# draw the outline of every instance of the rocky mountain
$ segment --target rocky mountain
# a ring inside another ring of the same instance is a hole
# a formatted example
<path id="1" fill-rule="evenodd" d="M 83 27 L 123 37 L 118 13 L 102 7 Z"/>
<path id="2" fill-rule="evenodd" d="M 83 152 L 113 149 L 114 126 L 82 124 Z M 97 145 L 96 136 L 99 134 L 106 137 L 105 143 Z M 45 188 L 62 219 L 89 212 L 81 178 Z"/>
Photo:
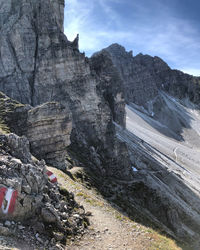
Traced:
<path id="1" fill-rule="evenodd" d="M 163 129 L 158 128 L 155 124 L 153 126 L 164 133 L 178 140 L 184 140 L 185 137 L 189 138 L 184 131 L 188 128 L 191 128 L 191 123 L 192 117 L 184 113 L 183 109 L 171 103 L 170 102 L 177 101 L 187 109 L 193 109 L 197 111 L 199 110 L 200 100 L 200 77 L 196 77 L 189 75 L 177 70 L 173 70 L 161 59 L 157 57 L 152 57 L 148 55 L 139 54 L 133 57 L 132 52 L 126 52 L 125 48 L 118 44 L 114 44 L 104 49 L 100 52 L 94 54 L 92 58 L 96 58 L 106 53 L 112 61 L 118 72 L 122 80 L 126 103 L 139 111 L 148 115 L 154 120 L 160 123 L 168 129 L 161 128 Z M 192 140 L 199 137 L 199 132 L 196 125 L 192 132 Z M 166 94 L 172 98 L 170 100 L 166 95 Z M 196 142 L 194 143 L 200 145 Z"/>
<path id="2" fill-rule="evenodd" d="M 52 150 L 49 154 L 58 165 L 58 158 L 66 151 L 63 147 L 69 144 L 69 135 L 71 131 L 71 122 L 67 122 L 68 117 L 68 113 L 63 113 L 64 108 L 56 103 L 46 104 L 33 109 L 28 105 L 24 105 L 7 97 L 1 93 L 0 100 L 0 222 L 1 220 L 0 233 L 3 236 L 13 236 L 24 239 L 28 243 L 30 247 L 37 245 L 37 247 L 55 247 L 56 241 L 61 241 L 64 243 L 67 237 L 83 233 L 88 223 L 88 219 L 85 214 L 84 208 L 77 204 L 74 198 L 73 194 L 64 189 L 59 186 L 53 173 L 47 170 L 47 166 L 44 160 L 37 160 L 31 153 L 29 140 L 32 141 L 33 148 L 31 150 L 35 155 L 38 149 L 33 146 L 40 144 L 40 155 L 44 154 L 47 146 L 51 141 L 55 146 L 51 146 Z M 22 133 L 26 135 L 20 137 L 13 133 L 9 133 L 12 131 L 19 134 Z M 46 115 L 46 109 L 49 109 L 48 118 Z M 33 129 L 33 115 L 34 119 L 35 129 Z M 45 125 L 48 131 L 45 135 Z M 35 142 L 36 135 L 39 142 Z M 55 111 L 57 119 L 55 123 Z M 57 152 L 58 148 L 62 150 Z"/>
<path id="3" fill-rule="evenodd" d="M 148 55 L 139 54 L 135 56 L 132 55 L 132 51 L 126 52 L 125 48 L 118 44 L 114 44 L 104 49 L 101 53 L 107 51 L 111 57 L 112 61 L 119 71 L 120 75 L 123 80 L 126 91 L 126 102 L 130 102 L 134 103 L 138 105 L 148 105 L 148 102 L 155 98 L 158 94 L 158 90 L 162 90 L 180 99 L 187 98 L 192 102 L 199 105 L 200 97 L 200 77 L 196 77 L 189 75 L 177 70 L 172 70 L 163 60 L 156 56 L 152 57 Z"/>
<path id="4" fill-rule="evenodd" d="M 71 178 L 85 180 L 90 187 L 95 186 L 110 202 L 114 202 L 132 218 L 142 218 L 143 222 L 149 221 L 179 241 L 188 242 L 193 249 L 199 248 L 200 216 L 200 185 L 198 176 L 199 154 L 199 105 L 200 89 L 199 78 L 190 76 L 179 71 L 171 70 L 168 65 L 159 58 L 140 54 L 134 57 L 121 46 L 115 44 L 95 54 L 89 59 L 78 48 L 78 36 L 71 43 L 63 33 L 64 0 L 6 0 L 0 0 L 0 91 L 0 162 L 0 221 L 13 220 L 15 225 L 28 219 L 33 222 L 32 232 L 43 231 L 51 234 L 47 237 L 54 237 L 50 247 L 56 239 L 61 240 L 68 235 L 82 234 L 88 222 L 84 209 L 75 202 L 72 194 L 55 184 L 56 178 L 47 168 L 46 163 L 67 172 Z M 80 173 L 73 177 L 73 169 L 76 165 L 86 170 L 83 177 Z M 38 226 L 35 230 L 34 223 Z"/>
<path id="5" fill-rule="evenodd" d="M 42 121 L 32 122 L 40 111 L 44 114 L 45 110 L 50 110 L 45 115 L 47 120 L 54 119 L 58 117 L 50 118 L 58 112 L 59 106 L 64 106 L 66 112 L 70 114 L 63 119 L 68 120 L 71 113 L 72 119 L 72 131 L 70 134 L 71 143 L 70 150 L 79 154 L 80 159 L 86 159 L 86 164 L 91 166 L 102 174 L 116 176 L 122 178 L 130 178 L 130 163 L 128 160 L 126 146 L 115 137 L 115 128 L 112 122 L 113 118 L 111 106 L 114 106 L 114 100 L 109 103 L 104 97 L 103 93 L 108 86 L 104 83 L 91 67 L 86 57 L 78 51 L 78 37 L 72 42 L 68 41 L 67 37 L 63 34 L 63 19 L 64 5 L 63 1 L 54 1 L 46 0 L 42 1 L 22 0 L 18 1 L 11 0 L 7 1 L 1 1 L 1 10 L 5 13 L 2 17 L 1 24 L 1 29 L 0 48 L 1 52 L 0 65 L 0 90 L 10 97 L 24 104 L 28 104 L 34 106 L 49 102 L 58 102 L 57 107 L 52 104 L 46 104 L 49 108 L 41 107 L 39 111 L 29 112 L 29 127 L 37 126 L 41 127 Z M 51 146 L 41 151 L 37 149 L 40 145 L 39 138 L 33 138 L 33 131 L 30 127 L 32 133 L 30 141 L 33 152 L 37 157 L 45 159 L 49 163 L 53 163 L 50 159 L 52 150 Z M 117 96 L 119 104 L 119 109 L 124 100 L 121 93 L 119 91 Z M 63 163 L 59 163 L 60 167 L 66 168 L 68 166 Z M 123 113 L 121 118 L 117 120 L 124 123 Z M 48 130 L 48 127 L 43 127 L 40 131 Z M 118 157 L 122 153 L 126 157 Z M 46 136 L 51 138 L 51 132 Z M 65 143 L 60 147 L 66 147 Z M 61 150 L 58 145 L 57 151 Z M 55 106 L 55 111 L 51 111 Z M 122 107 L 121 112 L 125 112 Z M 120 168 L 124 168 L 123 173 Z M 90 159 L 91 164 L 87 162 Z"/>
<path id="6" fill-rule="evenodd" d="M 134 208 L 140 213 L 151 219 L 166 231 L 175 237 L 191 242 L 190 249 L 198 249 L 199 247 L 199 212 L 198 208 L 200 204 L 199 159 L 200 137 L 200 102 L 199 98 L 200 82 L 200 78 L 188 75 L 176 70 L 172 70 L 164 61 L 159 58 L 140 54 L 134 57 L 131 52 L 126 52 L 125 48 L 117 44 L 113 44 L 92 56 L 91 60 L 97 60 L 105 55 L 111 60 L 121 79 L 125 95 L 126 107 L 126 130 L 117 125 L 118 137 L 127 144 L 132 162 L 135 179 L 135 184 L 130 184 L 129 190 L 134 190 L 132 197 L 127 190 L 125 195 L 132 201 L 128 203 L 131 207 L 129 211 Z"/>
<path id="7" fill-rule="evenodd" d="M 84 54 L 78 51 L 78 36 L 71 43 L 63 33 L 63 24 L 64 2 L 59 0 L 55 1 L 49 0 L 34 1 L 30 0 L 8 1 L 0 0 L 0 89 L 3 93 L 0 93 L 0 166 L 1 170 L 0 177 L 0 221 L 8 225 L 12 221 L 10 228 L 17 234 L 18 230 L 18 223 L 23 223 L 29 235 L 37 235 L 37 241 L 44 246 L 47 239 L 49 247 L 71 235 L 82 234 L 88 223 L 84 210 L 75 202 L 72 194 L 52 183 L 56 178 L 52 173 L 48 172 L 44 160 L 49 164 L 65 171 L 76 165 L 90 169 L 98 175 L 104 177 L 113 177 L 125 180 L 132 179 L 132 172 L 126 144 L 117 138 L 114 121 L 123 126 L 125 118 L 125 104 L 121 88 L 113 93 L 109 93 L 109 89 L 115 81 L 105 79 L 97 74 Z M 110 102 L 106 93 L 112 94 L 113 98 Z M 2 226 L 0 229 L 2 233 L 8 230 Z M 41 232 L 43 238 L 38 237 Z M 36 229 L 33 224 L 39 225 Z M 50 242 L 52 236 L 54 241 Z M 117 102 L 117 109 L 114 107 Z"/>
<path id="8" fill-rule="evenodd" d="M 29 141 L 24 137 L 19 137 L 14 134 L 10 134 L 8 135 L 0 135 L 1 146 L 0 147 L 0 207 L 1 205 L 0 214 L 1 222 L 4 222 L 5 227 L 1 224 L 0 231 L 2 236 L 9 236 L 22 237 L 31 245 L 35 247 L 35 240 L 40 246 L 54 247 L 57 240 L 65 242 L 66 238 L 73 235 L 81 234 L 84 231 L 88 221 L 83 208 L 75 202 L 73 195 L 64 190 L 60 189 L 59 186 L 48 181 L 47 169 L 44 161 L 39 161 L 33 158 L 29 150 Z M 53 238 L 57 239 L 51 242 L 49 242 Z M 32 236 L 36 234 L 36 238 Z"/>

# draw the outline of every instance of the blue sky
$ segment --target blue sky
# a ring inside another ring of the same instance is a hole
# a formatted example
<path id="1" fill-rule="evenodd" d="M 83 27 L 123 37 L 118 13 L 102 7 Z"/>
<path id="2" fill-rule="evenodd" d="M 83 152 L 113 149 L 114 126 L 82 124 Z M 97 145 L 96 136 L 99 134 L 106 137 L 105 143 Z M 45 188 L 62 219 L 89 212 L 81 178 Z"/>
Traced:
<path id="1" fill-rule="evenodd" d="M 159 56 L 168 63 L 170 67 L 175 68 L 194 75 L 200 75 L 200 17 L 199 13 L 200 7 L 200 0 L 66 0 L 65 15 L 65 33 L 69 40 L 73 40 L 78 32 L 80 37 L 80 51 L 84 51 L 88 57 L 95 52 L 116 42 L 124 46 L 128 51 L 133 49 L 133 55 L 140 53 Z"/>

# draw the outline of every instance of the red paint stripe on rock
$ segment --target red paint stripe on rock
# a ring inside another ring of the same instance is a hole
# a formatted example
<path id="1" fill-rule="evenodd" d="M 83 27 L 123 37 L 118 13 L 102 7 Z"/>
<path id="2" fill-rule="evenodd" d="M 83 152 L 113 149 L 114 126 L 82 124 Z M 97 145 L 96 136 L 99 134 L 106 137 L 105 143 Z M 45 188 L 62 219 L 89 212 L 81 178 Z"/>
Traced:
<path id="1" fill-rule="evenodd" d="M 0 189 L 0 207 L 1 209 L 2 205 L 7 189 L 8 188 L 3 187 L 1 188 Z"/>
<path id="2" fill-rule="evenodd" d="M 18 195 L 18 191 L 14 190 L 12 194 L 12 195 L 9 206 L 8 210 L 8 214 L 9 212 L 10 214 L 14 212 L 16 201 Z"/>
<path id="3" fill-rule="evenodd" d="M 51 183 L 56 183 L 57 182 L 57 178 L 56 177 L 51 171 L 47 171 L 47 175 L 49 176 L 49 179 Z"/>

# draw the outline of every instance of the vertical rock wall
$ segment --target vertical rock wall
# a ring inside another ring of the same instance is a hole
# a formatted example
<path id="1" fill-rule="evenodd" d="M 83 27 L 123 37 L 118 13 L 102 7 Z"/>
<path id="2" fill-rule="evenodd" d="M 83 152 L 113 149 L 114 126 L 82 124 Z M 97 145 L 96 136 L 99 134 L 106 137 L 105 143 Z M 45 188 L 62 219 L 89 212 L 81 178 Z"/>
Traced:
<path id="1" fill-rule="evenodd" d="M 64 19 L 64 12 L 65 0 L 51 0 L 52 5 L 54 9 L 57 23 L 61 30 L 64 31 L 64 25 L 63 27 Z"/>
<path id="2" fill-rule="evenodd" d="M 71 149 L 80 155 L 84 159 L 90 159 L 88 165 L 90 165 L 103 174 L 108 175 L 112 175 L 122 178 L 129 178 L 130 174 L 129 162 L 125 146 L 116 139 L 112 113 L 109 104 L 104 98 L 102 89 L 96 87 L 100 86 L 101 79 L 91 68 L 87 58 L 77 50 L 77 39 L 70 43 L 62 31 L 64 6 L 62 1 L 40 0 L 36 1 L 32 0 L 10 0 L 5 4 L 2 0 L 3 6 L 8 12 L 2 22 L 0 41 L 0 90 L 12 98 L 17 100 L 22 103 L 34 106 L 53 101 L 57 102 L 71 110 L 73 123 L 71 138 Z M 122 158 L 120 154 L 125 154 L 127 157 Z"/>

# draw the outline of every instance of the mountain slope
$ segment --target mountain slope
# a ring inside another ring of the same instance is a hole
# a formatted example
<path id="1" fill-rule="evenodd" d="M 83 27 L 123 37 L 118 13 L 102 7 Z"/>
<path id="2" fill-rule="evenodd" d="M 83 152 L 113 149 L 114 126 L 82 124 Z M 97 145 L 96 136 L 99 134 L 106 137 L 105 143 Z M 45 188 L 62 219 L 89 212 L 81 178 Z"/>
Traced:
<path id="1" fill-rule="evenodd" d="M 135 186 L 131 197 L 127 191 L 127 195 L 129 202 L 137 211 L 153 221 L 157 225 L 177 239 L 190 242 L 190 248 L 195 250 L 199 248 L 200 244 L 199 239 L 200 221 L 199 207 L 200 209 L 200 171 L 199 166 L 200 160 L 200 106 L 199 91 L 200 87 L 199 78 L 188 75 L 176 70 L 171 70 L 167 64 L 159 58 L 140 54 L 134 57 L 131 52 L 126 52 L 124 48 L 118 44 L 114 44 L 93 55 L 92 60 L 106 54 L 110 59 L 118 72 L 122 81 L 125 94 L 126 108 L 126 130 L 116 124 L 118 132 L 118 138 L 127 143 L 132 163 L 132 167 L 135 178 Z"/>
<path id="2" fill-rule="evenodd" d="M 85 209 L 91 213 L 90 220 L 90 225 L 88 233 L 84 235 L 82 239 L 77 239 L 73 242 L 70 243 L 67 249 L 71 250 L 80 249 L 106 249 L 113 249 L 122 250 L 126 249 L 149 250 L 157 249 L 164 250 L 176 250 L 180 249 L 169 237 L 164 236 L 150 228 L 142 225 L 141 224 L 131 220 L 119 210 L 121 209 L 113 203 L 101 196 L 98 190 L 86 183 L 81 181 L 82 177 L 88 178 L 87 173 L 81 168 L 78 167 L 71 170 L 72 180 L 70 177 L 59 170 L 50 168 L 51 171 L 55 172 L 58 177 L 59 183 L 65 188 L 66 188 L 75 194 L 75 198 Z"/>

